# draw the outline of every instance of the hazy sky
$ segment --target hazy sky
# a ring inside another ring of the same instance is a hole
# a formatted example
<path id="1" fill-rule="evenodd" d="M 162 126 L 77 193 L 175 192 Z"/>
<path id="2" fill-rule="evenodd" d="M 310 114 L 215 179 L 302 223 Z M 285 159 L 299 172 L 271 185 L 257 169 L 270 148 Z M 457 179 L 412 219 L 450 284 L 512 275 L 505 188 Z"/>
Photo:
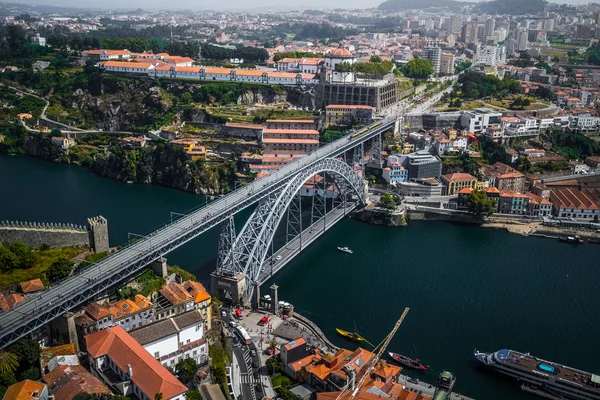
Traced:
<path id="1" fill-rule="evenodd" d="M 279 9 L 292 9 L 303 10 L 309 8 L 327 9 L 340 8 L 365 8 L 374 7 L 385 0 L 296 0 L 292 1 L 280 0 L 227 0 L 223 1 L 207 0 L 100 0 L 3 0 L 7 2 L 12 2 L 86 8 L 98 8 L 131 9 L 139 8 L 150 9 L 173 9 L 182 8 L 198 10 L 222 10 L 261 9 L 261 11 L 269 11 L 269 7 Z M 585 4 L 590 0 L 549 0 L 556 3 Z M 483 0 L 462 0 L 466 1 L 485 1 Z"/>
<path id="2" fill-rule="evenodd" d="M 50 5 L 83 8 L 117 8 L 121 9 L 125 8 L 130 9 L 140 8 L 151 9 L 168 9 L 183 8 L 199 10 L 206 10 L 247 9 L 271 6 L 302 10 L 309 8 L 365 8 L 377 6 L 384 0 L 297 0 L 293 1 L 271 0 L 227 0 L 223 1 L 205 0 L 106 0 L 99 1 L 83 0 L 3 0 L 7 2 Z"/>

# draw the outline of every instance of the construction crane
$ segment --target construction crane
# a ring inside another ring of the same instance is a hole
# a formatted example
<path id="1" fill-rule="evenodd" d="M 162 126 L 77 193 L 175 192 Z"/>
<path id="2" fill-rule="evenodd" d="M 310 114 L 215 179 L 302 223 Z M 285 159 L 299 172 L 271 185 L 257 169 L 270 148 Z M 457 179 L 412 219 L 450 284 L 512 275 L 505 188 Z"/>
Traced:
<path id="1" fill-rule="evenodd" d="M 353 389 L 354 390 L 347 388 L 352 383 L 349 381 L 344 388 L 337 397 L 336 400 L 339 400 L 348 394 L 349 391 L 352 390 L 351 394 L 347 400 L 353 400 L 356 395 L 364 383 L 367 378 L 371 373 L 374 369 L 377 363 L 380 359 L 388 345 L 392 339 L 405 318 L 410 309 L 407 306 L 399 319 L 394 326 L 392 330 L 374 350 L 379 349 L 376 354 L 374 358 L 370 360 L 370 364 L 364 374 L 359 381 Z"/>

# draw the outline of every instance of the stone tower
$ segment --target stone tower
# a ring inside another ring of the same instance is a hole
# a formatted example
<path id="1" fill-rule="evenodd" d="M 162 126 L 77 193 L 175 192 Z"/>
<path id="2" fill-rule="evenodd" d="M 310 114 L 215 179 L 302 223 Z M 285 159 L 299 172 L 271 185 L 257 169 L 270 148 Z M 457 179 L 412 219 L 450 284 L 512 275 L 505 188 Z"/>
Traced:
<path id="1" fill-rule="evenodd" d="M 89 244 L 91 249 L 96 253 L 106 252 L 109 251 L 109 240 L 108 233 L 107 220 L 101 216 L 96 217 L 88 218 Z"/>

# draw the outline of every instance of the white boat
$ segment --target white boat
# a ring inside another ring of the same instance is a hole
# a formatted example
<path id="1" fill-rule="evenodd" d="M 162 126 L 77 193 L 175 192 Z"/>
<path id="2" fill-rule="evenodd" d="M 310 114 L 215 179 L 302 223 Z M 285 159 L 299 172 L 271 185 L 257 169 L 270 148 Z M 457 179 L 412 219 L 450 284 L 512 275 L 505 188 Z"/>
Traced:
<path id="1" fill-rule="evenodd" d="M 353 251 L 347 247 L 337 247 L 338 250 L 346 253 L 353 254 Z"/>

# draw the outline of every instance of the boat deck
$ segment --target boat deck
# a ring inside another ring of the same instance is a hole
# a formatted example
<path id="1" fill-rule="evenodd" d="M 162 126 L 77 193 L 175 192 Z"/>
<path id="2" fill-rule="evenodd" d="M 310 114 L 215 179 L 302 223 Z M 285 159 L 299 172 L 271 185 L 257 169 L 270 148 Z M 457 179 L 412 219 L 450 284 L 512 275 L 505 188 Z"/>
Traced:
<path id="1" fill-rule="evenodd" d="M 600 379 L 596 384 L 592 380 L 593 375 L 590 373 L 552 362 L 540 359 L 530 355 L 511 350 L 500 350 L 498 353 L 499 358 L 503 360 L 505 364 L 510 364 L 523 367 L 532 371 L 566 381 L 585 388 L 597 390 L 600 394 Z M 594 375 L 594 381 L 600 378 Z"/>

